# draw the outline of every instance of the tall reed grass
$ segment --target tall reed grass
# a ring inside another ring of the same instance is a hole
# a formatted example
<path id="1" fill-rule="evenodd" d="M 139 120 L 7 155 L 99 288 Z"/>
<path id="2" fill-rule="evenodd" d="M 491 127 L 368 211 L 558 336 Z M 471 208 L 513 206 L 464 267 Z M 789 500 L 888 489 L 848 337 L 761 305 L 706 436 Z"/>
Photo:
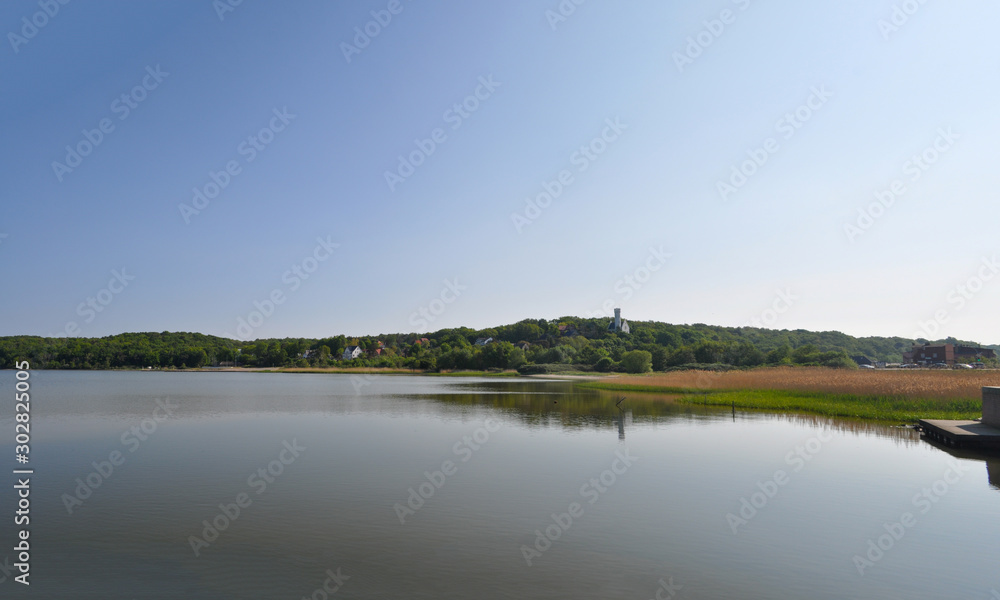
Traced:
<path id="1" fill-rule="evenodd" d="M 784 367 L 743 371 L 715 372 L 693 371 L 616 378 L 578 385 L 600 389 L 680 394 L 680 401 L 695 404 L 733 406 L 742 409 L 799 412 L 900 422 L 914 422 L 920 419 L 975 419 L 981 415 L 981 387 L 1000 384 L 1000 371 L 913 370 L 909 371 L 864 370 L 856 371 L 821 368 Z"/>

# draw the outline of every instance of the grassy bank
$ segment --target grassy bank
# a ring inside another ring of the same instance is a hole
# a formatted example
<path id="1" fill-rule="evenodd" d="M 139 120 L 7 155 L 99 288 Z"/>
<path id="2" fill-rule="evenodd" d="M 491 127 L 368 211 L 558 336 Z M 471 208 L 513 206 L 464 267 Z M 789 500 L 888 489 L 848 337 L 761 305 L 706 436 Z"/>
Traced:
<path id="1" fill-rule="evenodd" d="M 832 417 L 856 418 L 901 423 L 913 423 L 920 419 L 973 419 L 981 416 L 981 400 L 976 398 L 942 398 L 912 397 L 901 394 L 880 395 L 870 394 L 853 394 L 772 389 L 734 390 L 688 388 L 617 382 L 589 382 L 577 384 L 582 387 L 616 391 L 649 392 L 679 395 L 678 401 L 692 404 L 735 407 L 742 410 L 755 410 L 817 414 Z"/>
<path id="2" fill-rule="evenodd" d="M 285 367 L 287 368 L 255 369 L 248 369 L 248 371 L 271 373 L 302 373 L 325 374 L 355 374 L 378 375 L 411 375 L 449 377 L 516 377 L 521 376 L 515 371 L 445 371 L 441 372 L 406 369 L 353 367 L 355 368 L 322 367 Z"/>
<path id="3" fill-rule="evenodd" d="M 517 371 L 449 371 L 435 372 L 431 371 L 424 373 L 429 376 L 452 377 L 522 377 Z"/>

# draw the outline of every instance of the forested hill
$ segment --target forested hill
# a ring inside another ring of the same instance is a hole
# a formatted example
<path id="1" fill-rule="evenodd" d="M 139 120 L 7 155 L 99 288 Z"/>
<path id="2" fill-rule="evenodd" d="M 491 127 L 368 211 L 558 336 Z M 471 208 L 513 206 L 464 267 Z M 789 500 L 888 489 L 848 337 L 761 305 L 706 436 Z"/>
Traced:
<path id="1" fill-rule="evenodd" d="M 29 360 L 33 368 L 66 369 L 152 368 L 188 368 L 234 364 L 251 367 L 354 365 L 358 366 L 451 369 L 515 368 L 529 363 L 578 365 L 581 369 L 614 370 L 625 353 L 638 350 L 650 353 L 653 368 L 659 370 L 682 365 L 714 363 L 744 366 L 767 364 L 815 364 L 853 367 L 852 356 L 892 362 L 902 362 L 902 353 L 924 339 L 871 337 L 857 338 L 843 333 L 736 328 L 700 324 L 679 325 L 657 322 L 630 322 L 631 334 L 608 332 L 609 319 L 566 317 L 557 320 L 531 319 L 483 330 L 456 328 L 421 334 L 388 334 L 360 337 L 294 338 L 241 341 L 194 333 L 127 333 L 101 338 L 47 338 L 32 336 L 0 337 L 0 366 L 12 369 L 15 360 Z M 341 360 L 345 348 L 351 345 L 359 346 L 364 354 L 350 361 Z M 978 345 L 949 338 L 940 342 Z M 477 338 L 494 340 L 486 345 L 476 345 Z"/>

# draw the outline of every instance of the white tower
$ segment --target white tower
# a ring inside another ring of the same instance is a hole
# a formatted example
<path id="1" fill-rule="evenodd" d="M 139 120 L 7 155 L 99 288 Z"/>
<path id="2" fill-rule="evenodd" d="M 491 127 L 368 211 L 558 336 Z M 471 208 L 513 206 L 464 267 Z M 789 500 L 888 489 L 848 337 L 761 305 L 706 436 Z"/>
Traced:
<path id="1" fill-rule="evenodd" d="M 614 323 L 616 332 L 621 330 L 621 308 L 615 308 L 614 310 L 615 314 L 615 318 Z"/>

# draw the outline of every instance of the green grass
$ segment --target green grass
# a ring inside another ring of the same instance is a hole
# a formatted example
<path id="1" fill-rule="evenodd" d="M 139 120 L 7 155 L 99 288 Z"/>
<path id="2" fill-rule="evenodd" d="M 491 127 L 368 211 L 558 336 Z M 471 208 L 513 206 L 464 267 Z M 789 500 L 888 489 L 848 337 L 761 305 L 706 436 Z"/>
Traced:
<path id="1" fill-rule="evenodd" d="M 500 372 L 494 371 L 456 371 L 454 372 L 428 372 L 422 373 L 429 376 L 450 377 L 520 377 L 521 375 L 515 371 L 504 371 Z"/>
<path id="2" fill-rule="evenodd" d="M 742 410 L 753 410 L 817 414 L 826 416 L 864 419 L 905 423 L 913 423 L 920 419 L 974 419 L 980 417 L 982 408 L 981 400 L 972 398 L 943 399 L 911 398 L 900 396 L 859 395 L 777 390 L 706 390 L 594 382 L 577 384 L 583 387 L 601 389 L 640 392 L 653 392 L 679 395 L 678 401 L 698 405 L 723 406 L 734 406 Z"/>
<path id="3" fill-rule="evenodd" d="M 440 372 L 417 370 L 411 370 L 399 368 L 378 368 L 380 367 L 343 369 L 331 368 L 289 367 L 276 369 L 272 368 L 261 368 L 254 372 L 271 373 L 285 373 L 298 374 L 302 373 L 321 374 L 377 375 L 390 376 L 394 375 L 407 376 L 411 375 L 445 377 L 517 377 L 521 376 L 515 371 L 470 371 Z"/>
<path id="4" fill-rule="evenodd" d="M 624 391 L 645 392 L 669 394 L 703 394 L 708 393 L 712 390 L 700 390 L 687 388 L 650 385 L 632 384 L 624 384 L 611 382 L 595 381 L 590 382 L 582 382 L 576 385 L 586 388 L 616 391 Z"/>

